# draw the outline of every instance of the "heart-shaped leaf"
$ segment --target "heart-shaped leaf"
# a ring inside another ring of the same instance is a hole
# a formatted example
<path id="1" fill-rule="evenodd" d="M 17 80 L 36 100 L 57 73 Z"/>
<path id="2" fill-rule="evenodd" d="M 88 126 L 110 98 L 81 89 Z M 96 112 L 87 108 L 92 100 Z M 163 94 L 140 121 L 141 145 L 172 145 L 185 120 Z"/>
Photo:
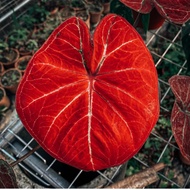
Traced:
<path id="1" fill-rule="evenodd" d="M 146 0 L 137 0 L 133 1 L 129 0 L 119 0 L 127 6 L 138 12 L 143 13 L 148 13 L 155 7 L 160 14 L 165 18 L 172 22 L 179 24 L 183 24 L 184 23 L 190 19 L 190 1 L 188 0 Z"/>
<path id="2" fill-rule="evenodd" d="M 17 188 L 18 186 L 17 187 L 16 177 L 13 170 L 9 164 L 5 161 L 1 159 L 0 160 L 0 188 Z"/>
<path id="3" fill-rule="evenodd" d="M 179 147 L 181 152 L 186 159 L 190 161 L 190 134 L 190 77 L 188 76 L 179 76 L 175 75 L 169 79 L 169 83 L 173 92 L 175 96 L 175 102 L 172 111 L 171 118 L 172 130 L 176 141 Z"/>
<path id="4" fill-rule="evenodd" d="M 156 70 L 151 56 L 143 41 L 140 36 L 130 24 L 122 17 L 111 14 L 103 19 L 94 32 L 93 40 L 91 40 L 90 32 L 85 23 L 78 18 L 72 17 L 60 25 L 51 35 L 38 52 L 34 55 L 29 64 L 22 81 L 19 86 L 16 97 L 16 107 L 21 120 L 26 128 L 45 150 L 60 161 L 80 169 L 87 170 L 97 170 L 118 165 L 126 161 L 139 151 L 157 121 L 159 113 L 158 86 L 158 80 Z"/>

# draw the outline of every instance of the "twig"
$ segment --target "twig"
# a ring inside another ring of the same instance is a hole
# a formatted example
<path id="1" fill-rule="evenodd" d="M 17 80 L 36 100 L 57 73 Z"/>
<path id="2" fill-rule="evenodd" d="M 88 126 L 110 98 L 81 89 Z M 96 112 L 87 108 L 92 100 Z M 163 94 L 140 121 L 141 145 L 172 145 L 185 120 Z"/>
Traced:
<path id="1" fill-rule="evenodd" d="M 141 13 L 138 13 L 136 18 L 133 24 L 133 27 L 136 28 L 140 20 Z"/>
<path id="2" fill-rule="evenodd" d="M 106 187 L 107 188 L 128 188 L 132 189 L 137 188 L 143 188 L 155 182 L 159 179 L 157 174 L 156 172 L 161 170 L 163 169 L 165 165 L 163 163 L 159 163 L 150 168 L 144 170 L 138 173 L 128 177 L 118 182 Z"/>
<path id="3" fill-rule="evenodd" d="M 10 166 L 13 167 L 19 163 L 21 162 L 32 154 L 42 146 L 38 145 L 35 147 L 27 153 L 21 157 L 17 160 L 11 163 Z"/>

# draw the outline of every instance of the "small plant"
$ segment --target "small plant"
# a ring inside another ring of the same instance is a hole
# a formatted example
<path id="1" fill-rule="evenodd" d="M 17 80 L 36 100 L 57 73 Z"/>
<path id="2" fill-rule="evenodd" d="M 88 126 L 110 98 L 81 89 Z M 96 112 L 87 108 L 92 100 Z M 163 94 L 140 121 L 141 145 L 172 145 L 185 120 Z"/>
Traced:
<path id="1" fill-rule="evenodd" d="M 8 49 L 3 50 L 1 54 L 0 55 L 0 62 L 2 62 L 4 66 L 5 67 L 10 66 L 10 67 L 17 61 L 19 57 L 19 53 L 18 50 L 10 48 Z"/>
<path id="2" fill-rule="evenodd" d="M 19 58 L 19 59 L 15 64 L 15 68 L 19 69 L 22 73 L 23 75 L 25 71 L 32 56 L 30 55 L 25 55 L 27 56 L 23 56 Z"/>
<path id="3" fill-rule="evenodd" d="M 1 54 L 4 50 L 8 50 L 9 48 L 8 43 L 0 39 L 0 52 Z"/>
<path id="4" fill-rule="evenodd" d="M 85 2 L 84 4 L 83 0 L 71 0 L 71 7 L 78 8 L 85 8 Z"/>
<path id="5" fill-rule="evenodd" d="M 33 16 L 34 20 L 35 18 L 34 23 L 35 21 L 34 25 L 35 24 L 43 23 L 46 19 L 49 14 L 49 11 L 46 10 L 44 6 L 39 4 L 40 3 L 37 3 L 35 4 L 31 7 L 30 8 L 28 11 L 28 14 Z"/>
<path id="6" fill-rule="evenodd" d="M 4 73 L 1 77 L 1 84 L 4 86 L 11 86 L 18 83 L 20 80 L 21 74 L 17 71 L 19 70 L 14 69 L 10 69 L 5 72 L 7 73 Z"/>
<path id="7" fill-rule="evenodd" d="M 37 20 L 38 19 L 34 17 L 28 13 L 27 13 L 23 15 L 19 18 L 20 27 L 21 25 L 22 27 L 27 29 L 28 30 L 33 30 L 34 28 L 34 24 L 38 22 Z"/>
<path id="8" fill-rule="evenodd" d="M 0 39 L 0 61 L 3 62 L 4 56 L 3 54 L 5 54 L 3 53 L 9 50 L 9 46 L 8 43 Z"/>
<path id="9" fill-rule="evenodd" d="M 37 44 L 36 40 L 32 39 L 29 39 L 25 44 L 27 50 L 34 51 L 36 51 L 38 48 L 38 42 Z"/>
<path id="10" fill-rule="evenodd" d="M 20 28 L 22 29 L 13 29 L 9 35 L 8 38 L 7 43 L 8 43 L 10 47 L 15 47 L 27 40 L 30 32 L 26 29 L 24 28 Z"/>

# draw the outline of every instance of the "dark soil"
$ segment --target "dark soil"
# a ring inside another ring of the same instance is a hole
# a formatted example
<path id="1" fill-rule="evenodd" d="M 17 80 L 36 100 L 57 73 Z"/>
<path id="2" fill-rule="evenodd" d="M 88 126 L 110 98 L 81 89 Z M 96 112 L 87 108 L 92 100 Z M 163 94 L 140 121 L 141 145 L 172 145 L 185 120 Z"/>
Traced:
<path id="1" fill-rule="evenodd" d="M 21 70 L 25 70 L 27 66 L 28 62 L 28 60 L 24 60 L 20 62 L 19 61 L 18 69 Z"/>
<path id="2" fill-rule="evenodd" d="M 0 101 L 2 99 L 4 95 L 3 90 L 0 89 Z"/>
<path id="3" fill-rule="evenodd" d="M 10 49 L 11 50 L 5 50 L 2 54 L 0 58 L 0 62 L 2 62 L 6 64 L 7 63 L 11 62 L 15 60 L 17 56 L 17 54 L 14 50 Z"/>
<path id="4" fill-rule="evenodd" d="M 14 69 L 12 70 L 7 71 L 9 72 L 4 73 L 4 74 L 1 78 L 1 83 L 5 86 L 11 86 L 19 82 L 21 76 L 18 70 L 14 70 Z"/>

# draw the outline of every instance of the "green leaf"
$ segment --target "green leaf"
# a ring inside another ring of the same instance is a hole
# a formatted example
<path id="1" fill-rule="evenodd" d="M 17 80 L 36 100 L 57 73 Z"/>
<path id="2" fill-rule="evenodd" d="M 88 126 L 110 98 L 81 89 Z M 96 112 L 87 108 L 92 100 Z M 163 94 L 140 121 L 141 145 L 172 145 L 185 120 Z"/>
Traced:
<path id="1" fill-rule="evenodd" d="M 117 0 L 112 0 L 110 6 L 110 12 L 113 13 L 114 13 L 123 17 L 132 25 L 133 25 L 134 21 L 132 11 L 133 10 L 129 8 L 122 3 Z"/>
<path id="2" fill-rule="evenodd" d="M 144 148 L 147 149 L 151 148 L 152 146 L 152 145 L 150 141 L 150 139 L 147 139 L 146 143 L 144 144 Z"/>
<path id="3" fill-rule="evenodd" d="M 12 168 L 7 162 L 1 159 L 0 160 L 0 188 L 18 188 L 16 181 L 16 177 Z"/>
<path id="4" fill-rule="evenodd" d="M 142 14 L 141 20 L 142 18 L 142 23 L 145 34 L 146 34 L 149 28 L 150 14 L 150 13 L 146 14 Z"/>

